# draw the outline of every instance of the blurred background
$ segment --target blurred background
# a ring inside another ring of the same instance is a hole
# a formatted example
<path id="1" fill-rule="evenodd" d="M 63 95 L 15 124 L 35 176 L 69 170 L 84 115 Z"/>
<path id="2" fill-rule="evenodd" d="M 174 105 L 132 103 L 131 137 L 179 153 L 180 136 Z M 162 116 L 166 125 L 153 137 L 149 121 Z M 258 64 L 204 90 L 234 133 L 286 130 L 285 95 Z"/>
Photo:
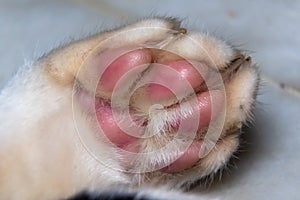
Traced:
<path id="1" fill-rule="evenodd" d="M 183 19 L 184 26 L 193 30 L 206 31 L 210 32 L 225 39 L 232 44 L 246 51 L 260 68 L 262 73 L 262 83 L 258 98 L 259 103 L 257 107 L 255 124 L 244 131 L 244 140 L 239 157 L 224 175 L 223 179 L 214 184 L 208 189 L 201 189 L 205 195 L 219 199 L 300 199 L 300 193 L 300 72 L 300 0 L 271 0 L 267 1 L 257 0 L 217 0 L 213 1 L 197 0 L 153 0 L 149 1 L 127 0 L 120 1 L 116 0 L 48 0 L 0 0 L 0 89 L 24 62 L 33 60 L 54 47 L 76 38 L 80 38 L 91 33 L 125 23 L 135 19 L 154 15 L 179 17 Z"/>

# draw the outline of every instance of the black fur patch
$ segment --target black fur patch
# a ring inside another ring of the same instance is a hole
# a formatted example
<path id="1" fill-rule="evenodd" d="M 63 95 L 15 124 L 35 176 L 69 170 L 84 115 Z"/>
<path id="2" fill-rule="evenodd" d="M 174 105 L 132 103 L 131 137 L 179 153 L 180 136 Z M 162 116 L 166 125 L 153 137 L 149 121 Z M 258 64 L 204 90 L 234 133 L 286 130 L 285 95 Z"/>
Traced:
<path id="1" fill-rule="evenodd" d="M 154 198 L 148 197 L 144 195 L 139 194 L 136 192 L 115 191 L 106 191 L 104 192 L 97 193 L 83 192 L 81 193 L 74 196 L 66 200 L 155 200 Z"/>

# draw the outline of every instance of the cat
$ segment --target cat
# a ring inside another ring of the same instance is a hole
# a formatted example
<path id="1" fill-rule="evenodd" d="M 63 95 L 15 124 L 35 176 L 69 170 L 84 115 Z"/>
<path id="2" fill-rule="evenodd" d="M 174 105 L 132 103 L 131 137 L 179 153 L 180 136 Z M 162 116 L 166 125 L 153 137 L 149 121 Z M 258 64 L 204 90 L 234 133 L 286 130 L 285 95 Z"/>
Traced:
<path id="1" fill-rule="evenodd" d="M 223 168 L 239 146 L 240 128 L 252 117 L 259 81 L 259 74 L 256 66 L 251 63 L 251 59 L 222 40 L 205 33 L 191 32 L 182 27 L 178 18 L 154 17 L 135 22 L 129 25 L 105 31 L 54 49 L 34 62 L 24 65 L 0 93 L 0 199 L 102 199 L 175 199 L 198 199 L 202 196 L 190 196 L 181 192 L 203 178 L 216 173 Z"/>

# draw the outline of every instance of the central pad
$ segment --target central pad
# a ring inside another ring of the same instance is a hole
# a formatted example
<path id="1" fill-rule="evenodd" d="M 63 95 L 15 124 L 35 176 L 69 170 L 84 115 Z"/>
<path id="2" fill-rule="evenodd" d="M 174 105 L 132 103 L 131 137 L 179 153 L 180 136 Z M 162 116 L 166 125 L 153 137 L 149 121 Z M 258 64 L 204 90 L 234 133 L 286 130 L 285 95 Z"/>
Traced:
<path id="1" fill-rule="evenodd" d="M 205 79 L 209 74 L 209 68 L 203 62 L 197 61 L 187 60 L 168 52 L 160 50 L 144 48 L 139 48 L 122 54 L 115 59 L 106 66 L 98 66 L 105 69 L 100 78 L 96 89 L 95 106 L 97 120 L 103 133 L 113 145 L 122 150 L 134 153 L 149 153 L 166 147 L 170 141 L 174 143 L 172 148 L 176 148 L 174 155 L 170 159 L 170 163 L 162 165 L 164 172 L 177 172 L 193 166 L 200 158 L 202 140 L 204 136 L 202 130 L 210 124 L 211 120 L 217 115 L 212 113 L 212 103 L 217 104 L 214 109 L 214 113 L 218 113 L 221 103 L 224 98 L 223 94 L 218 90 L 209 91 L 206 85 Z M 185 140 L 188 144 L 185 148 L 177 146 Z M 114 54 L 120 50 L 109 50 Z M 127 168 L 130 168 L 130 164 L 126 161 Z"/>

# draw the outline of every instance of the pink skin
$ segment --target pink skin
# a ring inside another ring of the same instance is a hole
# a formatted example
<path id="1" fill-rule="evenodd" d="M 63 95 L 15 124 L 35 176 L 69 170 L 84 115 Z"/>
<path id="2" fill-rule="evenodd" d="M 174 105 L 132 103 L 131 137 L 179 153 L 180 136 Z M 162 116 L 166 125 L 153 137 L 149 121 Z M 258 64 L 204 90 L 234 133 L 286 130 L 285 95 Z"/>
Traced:
<path id="1" fill-rule="evenodd" d="M 149 49 L 137 49 L 139 50 L 134 50 L 121 56 L 109 65 L 101 78 L 99 87 L 100 87 L 106 91 L 112 92 L 118 80 L 129 70 L 140 65 L 151 63 L 153 56 Z M 111 108 L 109 105 L 102 103 L 98 103 L 95 108 L 97 112 L 97 119 L 105 135 L 113 144 L 122 149 L 131 151 L 138 152 L 136 148 L 132 151 L 132 145 L 138 142 L 139 138 L 131 136 L 132 135 L 137 135 L 133 133 L 130 135 L 120 129 L 117 123 L 114 119 Z M 164 73 L 158 68 L 156 72 L 154 72 L 153 81 L 160 78 L 170 81 L 175 84 L 175 87 L 181 87 L 180 81 L 188 81 L 193 88 L 199 87 L 204 81 L 202 77 L 205 77 L 208 68 L 203 64 L 195 61 L 192 66 L 188 61 L 180 60 L 163 64 L 178 72 L 179 75 L 174 77 Z M 223 101 L 223 96 L 219 95 L 218 92 L 204 92 L 197 95 L 198 106 L 195 106 L 190 118 L 186 119 L 188 123 L 194 123 L 193 119 L 195 115 L 200 114 L 200 120 L 198 124 L 198 130 L 208 126 L 212 117 L 211 107 L 212 105 L 211 98 L 217 99 L 217 103 Z M 175 173 L 191 167 L 199 160 L 199 152 L 201 148 L 201 141 L 194 141 L 182 156 L 168 166 L 161 170 L 168 173 Z M 170 98 L 174 98 L 174 94 L 167 88 L 163 86 L 155 84 L 151 84 L 147 86 L 147 90 L 149 97 L 157 101 L 164 100 Z M 193 66 L 194 65 L 201 70 L 201 76 Z M 129 115 L 127 118 L 129 123 L 131 119 Z"/>
<path id="2" fill-rule="evenodd" d="M 177 72 L 177 74 L 174 73 L 170 74 L 170 71 L 162 67 L 158 67 L 154 68 L 151 72 L 150 77 L 153 82 L 165 82 L 166 79 L 168 84 L 172 84 L 172 86 L 176 88 L 177 91 L 186 91 L 186 84 L 182 84 L 183 80 L 184 81 L 190 84 L 192 88 L 196 88 L 200 86 L 204 81 L 202 77 L 206 76 L 207 72 L 207 67 L 203 64 L 199 62 L 193 62 L 192 64 L 184 60 L 175 61 L 166 63 L 160 63 L 169 67 Z M 158 102 L 170 99 L 175 97 L 174 93 L 168 88 L 162 85 L 156 84 L 149 84 L 146 89 L 150 97 L 153 102 Z M 201 76 L 195 68 L 201 69 Z"/>
<path id="3" fill-rule="evenodd" d="M 101 86 L 105 91 L 112 92 L 116 84 L 121 78 L 125 73 L 134 68 L 140 66 L 144 64 L 150 64 L 152 60 L 152 52 L 148 49 L 139 49 L 127 53 L 124 55 L 122 55 L 117 59 L 110 64 L 102 75 L 101 79 L 100 80 Z"/>
<path id="4" fill-rule="evenodd" d="M 168 166 L 163 168 L 162 171 L 168 173 L 174 173 L 179 172 L 192 166 L 197 163 L 197 162 L 199 159 L 199 153 L 201 150 L 201 148 L 202 142 L 196 141 L 195 140 L 183 154 L 182 156 L 181 156 L 176 160 Z"/>
<path id="5" fill-rule="evenodd" d="M 139 139 L 137 138 L 132 136 L 128 134 L 127 134 L 120 129 L 117 123 L 114 119 L 111 107 L 106 105 L 107 106 L 101 106 L 97 107 L 97 118 L 106 137 L 114 144 L 118 147 L 123 148 L 121 149 L 126 149 L 127 145 L 129 145 L 135 142 Z"/>

